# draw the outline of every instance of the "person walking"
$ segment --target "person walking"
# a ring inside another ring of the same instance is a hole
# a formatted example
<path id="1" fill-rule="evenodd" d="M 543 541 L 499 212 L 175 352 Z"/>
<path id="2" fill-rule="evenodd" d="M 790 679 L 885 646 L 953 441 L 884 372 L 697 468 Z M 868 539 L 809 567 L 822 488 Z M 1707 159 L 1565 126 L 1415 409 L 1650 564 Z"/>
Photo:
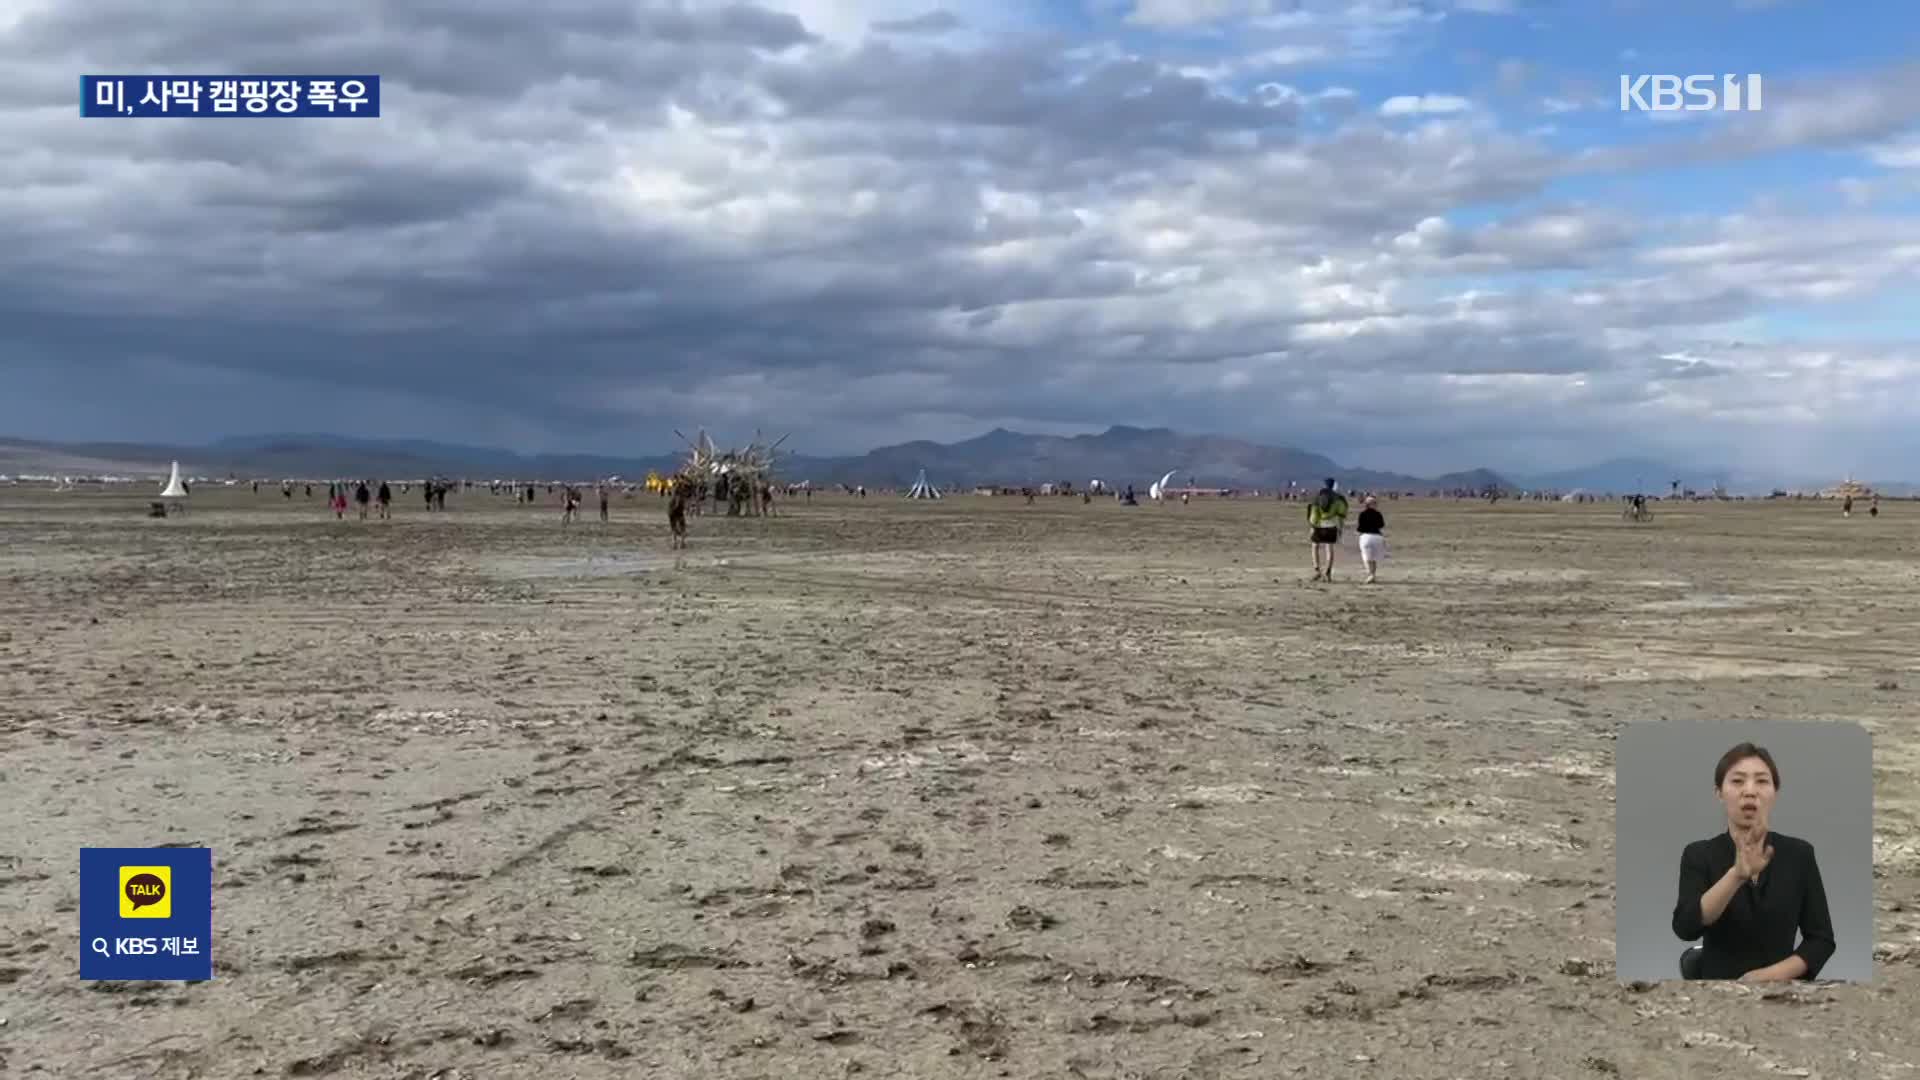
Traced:
<path id="1" fill-rule="evenodd" d="M 1384 533 L 1385 522 L 1383 513 L 1377 509 L 1377 499 L 1372 495 L 1367 495 L 1363 500 L 1363 508 L 1357 519 L 1356 528 L 1360 556 L 1366 571 L 1365 584 L 1377 583 L 1377 570 L 1379 562 L 1384 559 L 1386 552 Z"/>
<path id="2" fill-rule="evenodd" d="M 668 502 L 667 513 L 671 536 L 670 549 L 685 549 L 687 545 L 687 509 L 693 498 L 694 486 L 691 480 L 682 474 L 671 479 L 668 488 Z"/>
<path id="3" fill-rule="evenodd" d="M 359 520 L 367 521 L 372 496 L 366 481 L 362 480 L 357 484 L 354 494 L 354 500 L 358 508 Z"/>
<path id="4" fill-rule="evenodd" d="M 1315 570 L 1313 580 L 1331 582 L 1338 542 L 1349 508 L 1346 498 L 1337 491 L 1336 479 L 1330 477 L 1309 504 L 1308 515 Z"/>
<path id="5" fill-rule="evenodd" d="M 390 511 L 393 498 L 393 493 L 388 483 L 383 480 L 379 486 L 376 497 L 378 505 L 380 520 L 390 520 Z"/>

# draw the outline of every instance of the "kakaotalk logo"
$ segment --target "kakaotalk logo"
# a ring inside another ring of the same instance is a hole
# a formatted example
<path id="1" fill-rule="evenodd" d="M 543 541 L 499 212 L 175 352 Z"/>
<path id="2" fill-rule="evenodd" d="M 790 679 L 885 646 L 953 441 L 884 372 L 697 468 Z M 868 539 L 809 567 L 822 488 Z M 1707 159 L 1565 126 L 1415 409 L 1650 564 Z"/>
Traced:
<path id="1" fill-rule="evenodd" d="M 120 870 L 120 916 L 124 918 L 171 918 L 171 866 L 122 866 Z"/>
<path id="2" fill-rule="evenodd" d="M 1621 74 L 1620 78 L 1620 110 L 1652 112 L 1697 111 L 1760 111 L 1762 107 L 1763 80 L 1760 74 L 1736 75 L 1636 75 Z"/>

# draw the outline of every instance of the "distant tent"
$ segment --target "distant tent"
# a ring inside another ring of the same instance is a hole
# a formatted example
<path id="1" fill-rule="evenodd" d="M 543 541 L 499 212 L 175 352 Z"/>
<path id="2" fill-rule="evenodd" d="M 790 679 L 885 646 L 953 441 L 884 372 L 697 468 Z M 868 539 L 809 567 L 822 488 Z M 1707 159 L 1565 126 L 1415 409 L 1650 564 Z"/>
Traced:
<path id="1" fill-rule="evenodd" d="M 172 464 L 170 478 L 166 486 L 160 494 L 162 498 L 173 499 L 180 499 L 188 497 L 188 493 L 184 487 L 178 462 L 174 460 Z"/>
<path id="2" fill-rule="evenodd" d="M 906 498 L 917 499 L 938 499 L 942 497 L 939 491 L 928 482 L 924 468 L 920 471 L 915 482 L 906 494 Z"/>
<path id="3" fill-rule="evenodd" d="M 1157 482 L 1151 485 L 1148 492 L 1150 499 L 1158 501 L 1164 498 L 1168 493 L 1170 483 L 1178 470 L 1170 471 Z"/>

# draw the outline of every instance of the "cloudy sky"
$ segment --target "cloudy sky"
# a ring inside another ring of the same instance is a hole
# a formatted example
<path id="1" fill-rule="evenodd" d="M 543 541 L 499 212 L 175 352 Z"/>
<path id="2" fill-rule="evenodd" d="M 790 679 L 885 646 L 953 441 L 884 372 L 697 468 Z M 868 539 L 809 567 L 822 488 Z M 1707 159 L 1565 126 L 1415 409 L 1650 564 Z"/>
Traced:
<path id="1" fill-rule="evenodd" d="M 540 450 L 657 451 L 674 446 L 671 428 L 792 432 L 792 449 L 834 454 L 922 436 L 951 441 L 996 427 L 1071 434 L 1123 423 L 1229 434 L 1323 451 L 1352 464 L 1426 472 L 1480 465 L 1524 471 L 1641 453 L 1825 474 L 1920 477 L 1920 13 L 1906 0 L 1019 0 L 336 0 L 322 5 L 223 0 L 0 0 L 0 312 L 0 435 L 190 441 L 273 430 L 426 437 Z M 379 73 L 380 120 L 79 119 L 79 74 Z M 1766 82 L 1761 112 L 1654 114 L 1620 111 L 1619 74 L 1760 73 Z"/>

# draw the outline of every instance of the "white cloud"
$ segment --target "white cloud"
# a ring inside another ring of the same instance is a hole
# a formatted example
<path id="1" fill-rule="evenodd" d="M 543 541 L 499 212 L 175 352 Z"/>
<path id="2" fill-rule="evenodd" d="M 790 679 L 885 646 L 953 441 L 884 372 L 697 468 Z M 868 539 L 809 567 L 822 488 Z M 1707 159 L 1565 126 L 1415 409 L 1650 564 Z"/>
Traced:
<path id="1" fill-rule="evenodd" d="M 1920 137 L 1911 137 L 1901 140 L 1880 144 L 1868 148 L 1867 156 L 1873 163 L 1887 168 L 1904 169 L 1913 169 L 1920 168 Z"/>
<path id="2" fill-rule="evenodd" d="M 1471 103 L 1463 97 L 1439 94 L 1397 96 L 1387 99 L 1378 109 L 1382 116 L 1393 117 L 1420 115 L 1436 115 L 1462 112 L 1471 108 Z"/>
<path id="3" fill-rule="evenodd" d="M 1247 0 L 1138 0 L 1127 20 L 1148 27 L 1183 27 L 1252 15 L 1254 6 Z"/>

